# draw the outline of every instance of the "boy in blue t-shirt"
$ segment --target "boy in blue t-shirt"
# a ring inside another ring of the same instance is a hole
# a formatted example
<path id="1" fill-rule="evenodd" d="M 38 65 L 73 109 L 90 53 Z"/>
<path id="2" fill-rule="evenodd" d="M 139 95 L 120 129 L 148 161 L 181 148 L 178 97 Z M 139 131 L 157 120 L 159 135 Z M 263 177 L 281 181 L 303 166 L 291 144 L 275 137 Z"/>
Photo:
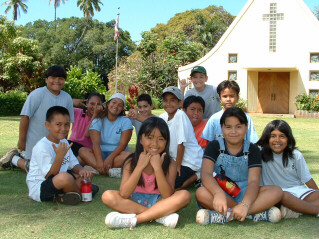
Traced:
<path id="1" fill-rule="evenodd" d="M 46 86 L 38 88 L 33 91 L 29 94 L 20 114 L 21 115 L 19 131 L 18 149 L 21 149 L 21 155 L 17 149 L 12 149 L 4 156 L 0 160 L 0 168 L 9 168 L 13 165 L 19 167 L 25 171 L 28 171 L 29 160 L 31 159 L 32 150 L 34 146 L 39 140 L 47 135 L 48 131 L 45 126 L 45 115 L 48 109 L 54 106 L 63 106 L 69 110 L 71 124 L 74 120 L 73 102 L 70 95 L 62 90 L 66 80 L 67 74 L 64 68 L 57 65 L 55 65 L 48 68 L 45 73 L 46 81 Z"/>
<path id="2" fill-rule="evenodd" d="M 223 137 L 220 123 L 220 119 L 227 108 L 235 107 L 239 99 L 240 88 L 236 81 L 225 80 L 218 85 L 217 89 L 218 95 L 219 93 L 220 100 L 224 108 L 218 112 L 211 116 L 206 125 L 201 136 L 201 138 L 205 139 L 209 141 L 213 141 L 219 137 Z M 245 112 L 248 122 L 248 131 L 245 136 L 245 140 L 249 142 L 256 143 L 259 139 L 253 124 L 253 122 L 249 115 Z"/>

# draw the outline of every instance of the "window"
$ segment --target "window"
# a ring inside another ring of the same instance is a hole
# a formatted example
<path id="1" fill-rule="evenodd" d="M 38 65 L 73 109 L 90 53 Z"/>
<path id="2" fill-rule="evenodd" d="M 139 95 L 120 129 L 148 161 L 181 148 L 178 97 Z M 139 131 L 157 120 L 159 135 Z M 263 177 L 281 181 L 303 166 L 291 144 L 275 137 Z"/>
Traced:
<path id="1" fill-rule="evenodd" d="M 319 53 L 310 53 L 310 63 L 319 63 Z"/>
<path id="2" fill-rule="evenodd" d="M 237 81 L 237 71 L 229 71 L 228 74 L 228 80 L 232 80 Z"/>
<path id="3" fill-rule="evenodd" d="M 237 63 L 238 58 L 237 60 L 237 54 L 229 54 L 228 61 L 228 63 Z"/>
<path id="4" fill-rule="evenodd" d="M 319 71 L 310 71 L 310 81 L 319 81 Z"/>
<path id="5" fill-rule="evenodd" d="M 316 96 L 319 95 L 319 90 L 317 89 L 315 90 L 309 90 L 309 94 L 314 95 L 312 96 Z"/>

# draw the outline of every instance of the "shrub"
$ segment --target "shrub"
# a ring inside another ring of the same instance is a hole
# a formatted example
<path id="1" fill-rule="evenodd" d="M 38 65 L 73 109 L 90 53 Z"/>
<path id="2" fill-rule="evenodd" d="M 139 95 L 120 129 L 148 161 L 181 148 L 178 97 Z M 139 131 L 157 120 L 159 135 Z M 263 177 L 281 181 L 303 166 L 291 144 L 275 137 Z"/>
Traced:
<path id="1" fill-rule="evenodd" d="M 301 94 L 296 97 L 296 102 L 295 104 L 298 110 L 315 111 L 319 110 L 318 103 L 318 99 L 317 97 L 310 94 L 310 95 L 305 94 Z"/>
<path id="2" fill-rule="evenodd" d="M 0 106 L 1 104 L 0 111 L 0 115 L 2 116 L 15 115 L 19 115 L 26 99 L 27 98 L 27 94 L 26 92 L 16 91 L 9 91 L 5 93 L 0 93 Z"/>
<path id="3" fill-rule="evenodd" d="M 152 97 L 152 102 L 155 110 L 156 109 L 163 109 L 162 100 L 161 99 L 156 97 Z"/>

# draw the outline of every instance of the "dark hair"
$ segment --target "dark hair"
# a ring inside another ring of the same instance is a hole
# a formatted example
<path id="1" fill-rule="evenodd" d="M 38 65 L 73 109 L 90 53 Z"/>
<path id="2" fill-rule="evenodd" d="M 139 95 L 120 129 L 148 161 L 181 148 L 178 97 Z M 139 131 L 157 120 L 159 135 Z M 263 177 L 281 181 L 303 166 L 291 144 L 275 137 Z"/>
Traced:
<path id="1" fill-rule="evenodd" d="M 48 78 L 49 76 L 58 77 L 63 77 L 65 79 L 67 78 L 67 74 L 64 68 L 58 65 L 55 65 L 50 67 L 46 70 L 45 74 L 45 78 Z"/>
<path id="2" fill-rule="evenodd" d="M 85 100 L 86 98 L 87 102 L 93 97 L 95 96 L 99 98 L 100 99 L 102 104 L 105 102 L 105 95 L 95 92 L 91 93 L 87 93 L 85 96 Z M 87 111 L 86 107 L 85 109 L 83 109 L 82 117 L 85 117 Z"/>
<path id="3" fill-rule="evenodd" d="M 46 121 L 50 122 L 53 118 L 53 116 L 59 114 L 66 115 L 70 117 L 69 111 L 64 107 L 60 106 L 54 106 L 50 108 L 49 108 L 46 114 Z"/>
<path id="4" fill-rule="evenodd" d="M 164 150 L 161 154 L 161 155 L 165 152 L 166 154 L 164 158 L 164 160 L 162 164 L 162 168 L 165 175 L 169 172 L 168 171 L 170 163 L 171 158 L 169 154 L 170 136 L 169 128 L 168 127 L 166 122 L 162 119 L 158 117 L 151 117 L 146 120 L 142 124 L 136 139 L 136 146 L 135 153 L 134 153 L 129 156 L 128 156 L 123 165 L 124 166 L 127 160 L 131 159 L 130 166 L 130 171 L 133 172 L 138 162 L 140 154 L 144 152 L 144 148 L 142 144 L 141 145 L 141 140 L 143 135 L 147 136 L 151 134 L 155 129 L 158 129 L 163 137 L 166 141 L 166 145 Z M 137 185 L 144 186 L 144 182 L 142 176 L 141 176 Z M 156 183 L 156 187 L 157 189 L 157 185 Z"/>
<path id="5" fill-rule="evenodd" d="M 226 119 L 233 116 L 237 118 L 241 124 L 245 124 L 247 127 L 248 123 L 247 117 L 243 110 L 238 107 L 232 107 L 227 109 L 226 109 L 223 114 L 220 120 L 220 122 L 221 128 L 225 123 Z"/>
<path id="6" fill-rule="evenodd" d="M 238 96 L 240 92 L 240 88 L 237 82 L 233 80 L 224 80 L 226 81 L 222 81 L 217 87 L 217 92 L 219 95 L 220 97 L 221 92 L 225 89 L 227 88 L 232 89 L 237 93 Z"/>
<path id="7" fill-rule="evenodd" d="M 186 98 L 185 99 L 183 103 L 183 107 L 185 110 L 193 103 L 198 103 L 202 106 L 203 110 L 204 113 L 205 107 L 205 103 L 204 99 L 200 96 L 191 95 Z"/>
<path id="8" fill-rule="evenodd" d="M 152 105 L 152 100 L 150 95 L 145 93 L 140 94 L 137 98 L 137 102 L 144 101 L 146 101 L 150 104 L 148 105 Z"/>
<path id="9" fill-rule="evenodd" d="M 296 147 L 296 142 L 294 136 L 293 136 L 291 128 L 287 122 L 283 120 L 274 120 L 272 121 L 266 125 L 265 129 L 264 129 L 261 137 L 256 144 L 262 147 L 261 153 L 262 155 L 262 160 L 265 162 L 272 161 L 273 159 L 273 154 L 271 149 L 269 145 L 269 141 L 271 134 L 271 132 L 277 129 L 278 130 L 283 133 L 284 133 L 288 140 L 287 145 L 283 152 L 282 163 L 285 168 L 288 164 L 288 157 L 292 157 L 293 155 L 293 151 Z"/>

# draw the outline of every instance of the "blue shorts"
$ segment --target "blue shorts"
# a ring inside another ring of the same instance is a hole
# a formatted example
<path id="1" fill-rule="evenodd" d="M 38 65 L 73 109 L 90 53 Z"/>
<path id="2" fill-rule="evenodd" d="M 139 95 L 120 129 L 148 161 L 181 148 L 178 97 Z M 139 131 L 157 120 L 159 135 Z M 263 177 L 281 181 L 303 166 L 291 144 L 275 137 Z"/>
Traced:
<path id="1" fill-rule="evenodd" d="M 110 151 L 102 151 L 102 156 L 104 161 L 112 152 Z"/>
<path id="2" fill-rule="evenodd" d="M 131 199 L 139 204 L 149 208 L 153 206 L 154 204 L 158 202 L 159 199 L 161 199 L 161 195 L 159 194 L 154 194 L 138 193 L 134 193 L 131 195 Z"/>

